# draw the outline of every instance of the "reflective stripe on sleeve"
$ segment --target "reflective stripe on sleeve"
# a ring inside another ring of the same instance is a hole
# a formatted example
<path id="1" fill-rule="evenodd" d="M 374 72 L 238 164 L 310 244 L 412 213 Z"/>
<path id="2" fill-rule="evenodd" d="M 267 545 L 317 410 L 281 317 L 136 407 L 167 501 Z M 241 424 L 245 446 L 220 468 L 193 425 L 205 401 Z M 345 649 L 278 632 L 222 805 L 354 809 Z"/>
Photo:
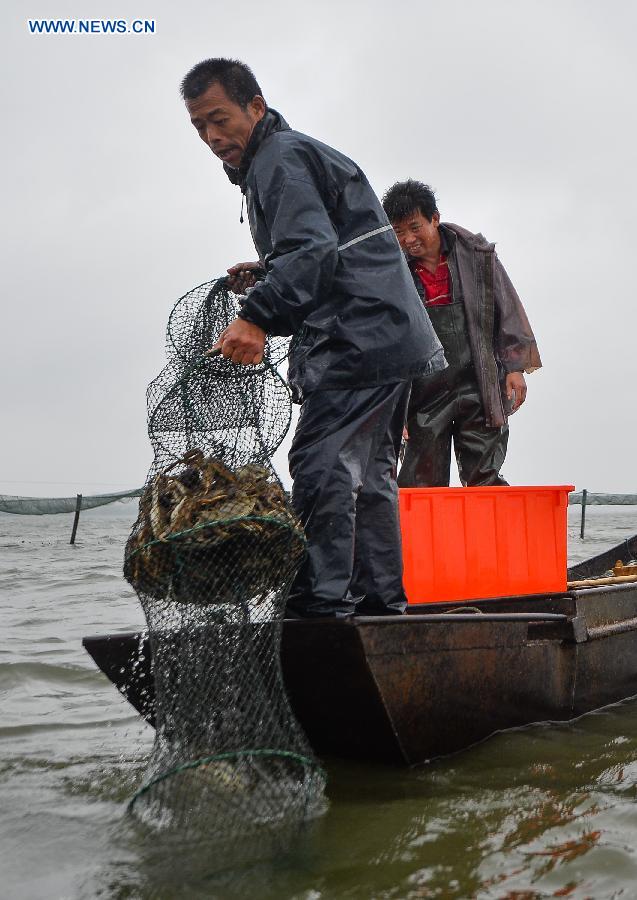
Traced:
<path id="1" fill-rule="evenodd" d="M 391 223 L 359 236 L 337 247 L 338 252 L 344 250 L 360 242 L 379 234 L 392 229 Z"/>

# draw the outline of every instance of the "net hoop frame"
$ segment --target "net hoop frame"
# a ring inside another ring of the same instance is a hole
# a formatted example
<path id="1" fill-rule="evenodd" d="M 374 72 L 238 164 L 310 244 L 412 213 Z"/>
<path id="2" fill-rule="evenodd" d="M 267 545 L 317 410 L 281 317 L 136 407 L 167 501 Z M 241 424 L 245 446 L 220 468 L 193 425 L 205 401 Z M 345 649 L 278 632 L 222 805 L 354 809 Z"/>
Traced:
<path id="1" fill-rule="evenodd" d="M 314 759 L 292 751 L 279 750 L 267 748 L 260 749 L 229 751 L 200 758 L 196 760 L 190 760 L 157 776 L 137 790 L 127 805 L 128 811 L 132 811 L 136 801 L 158 784 L 182 772 L 197 768 L 210 762 L 246 758 L 258 757 L 292 759 L 309 769 L 314 771 L 326 779 L 327 775 L 325 769 Z"/>

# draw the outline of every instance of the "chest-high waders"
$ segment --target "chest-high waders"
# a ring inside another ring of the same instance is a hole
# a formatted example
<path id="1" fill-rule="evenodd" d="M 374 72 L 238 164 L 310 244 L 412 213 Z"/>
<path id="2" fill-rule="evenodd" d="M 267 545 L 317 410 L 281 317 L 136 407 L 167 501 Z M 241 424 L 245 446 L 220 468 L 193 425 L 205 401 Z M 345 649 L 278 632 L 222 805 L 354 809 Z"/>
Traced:
<path id="1" fill-rule="evenodd" d="M 506 453 L 509 427 L 496 428 L 486 427 L 482 401 L 474 371 L 463 300 L 455 298 L 452 304 L 428 307 L 427 312 L 444 349 L 449 367 L 443 371 L 413 381 L 407 424 L 409 436 L 398 482 L 401 487 L 433 487 L 449 485 L 452 437 L 461 481 L 464 486 L 503 485 L 508 483 L 499 475 Z"/>

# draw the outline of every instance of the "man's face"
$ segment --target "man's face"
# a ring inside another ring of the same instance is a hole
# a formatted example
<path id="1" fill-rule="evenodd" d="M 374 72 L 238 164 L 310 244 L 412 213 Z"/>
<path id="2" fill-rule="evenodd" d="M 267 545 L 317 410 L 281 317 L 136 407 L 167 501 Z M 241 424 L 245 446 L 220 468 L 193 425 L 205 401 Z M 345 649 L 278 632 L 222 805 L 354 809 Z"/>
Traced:
<path id="1" fill-rule="evenodd" d="M 401 247 L 405 251 L 414 259 L 425 259 L 438 252 L 440 245 L 439 223 L 440 219 L 438 212 L 434 214 L 431 223 L 419 210 L 399 221 L 391 222 Z"/>
<path id="2" fill-rule="evenodd" d="M 265 101 L 258 95 L 253 98 L 245 109 L 230 99 L 220 83 L 212 83 L 203 94 L 194 99 L 186 100 L 186 106 L 192 122 L 201 138 L 221 161 L 234 168 L 238 168 L 255 125 L 264 115 L 266 108 Z"/>

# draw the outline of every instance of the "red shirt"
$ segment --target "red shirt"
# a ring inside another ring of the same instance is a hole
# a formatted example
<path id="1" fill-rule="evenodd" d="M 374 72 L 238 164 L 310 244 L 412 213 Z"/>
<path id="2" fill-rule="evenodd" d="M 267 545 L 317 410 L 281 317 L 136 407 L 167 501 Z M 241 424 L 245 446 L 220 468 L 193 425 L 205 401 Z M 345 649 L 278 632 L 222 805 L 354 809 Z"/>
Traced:
<path id="1" fill-rule="evenodd" d="M 449 270 L 446 254 L 441 254 L 439 265 L 433 274 L 422 263 L 416 263 L 414 269 L 418 275 L 424 287 L 425 302 L 425 306 L 436 306 L 449 304 L 453 302 Z"/>

